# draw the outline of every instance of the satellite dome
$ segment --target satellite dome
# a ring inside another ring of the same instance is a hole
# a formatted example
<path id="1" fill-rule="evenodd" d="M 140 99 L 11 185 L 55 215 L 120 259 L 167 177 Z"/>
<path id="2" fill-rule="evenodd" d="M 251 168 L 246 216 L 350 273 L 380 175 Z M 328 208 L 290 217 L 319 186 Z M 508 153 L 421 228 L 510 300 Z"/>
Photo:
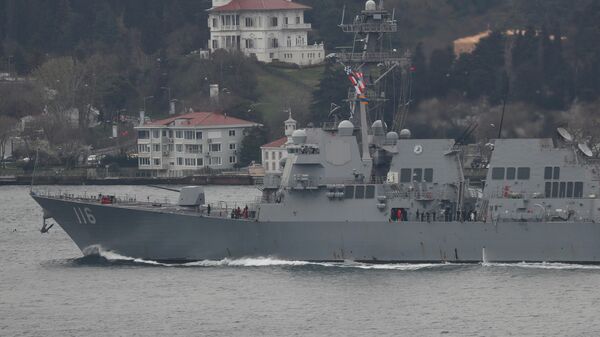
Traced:
<path id="1" fill-rule="evenodd" d="M 338 124 L 338 132 L 340 136 L 351 136 L 353 133 L 354 129 L 354 125 L 348 120 L 344 120 Z"/>
<path id="2" fill-rule="evenodd" d="M 400 132 L 400 138 L 404 139 L 408 139 L 411 138 L 411 131 L 408 129 L 402 129 Z"/>
<path id="3" fill-rule="evenodd" d="M 393 142 L 398 140 L 399 138 L 398 134 L 396 132 L 392 131 L 386 134 L 386 140 L 389 141 Z"/>
<path id="4" fill-rule="evenodd" d="M 306 130 L 298 129 L 300 130 L 295 130 L 292 134 L 292 139 L 294 144 L 298 145 L 306 143 L 307 135 L 305 131 Z"/>
<path id="5" fill-rule="evenodd" d="M 374 0 L 367 0 L 365 4 L 365 10 L 368 11 L 375 11 L 377 6 Z"/>
<path id="6" fill-rule="evenodd" d="M 382 121 L 381 120 L 377 120 L 372 124 L 372 128 L 374 135 L 379 135 L 383 136 L 384 134 L 384 125 Z"/>

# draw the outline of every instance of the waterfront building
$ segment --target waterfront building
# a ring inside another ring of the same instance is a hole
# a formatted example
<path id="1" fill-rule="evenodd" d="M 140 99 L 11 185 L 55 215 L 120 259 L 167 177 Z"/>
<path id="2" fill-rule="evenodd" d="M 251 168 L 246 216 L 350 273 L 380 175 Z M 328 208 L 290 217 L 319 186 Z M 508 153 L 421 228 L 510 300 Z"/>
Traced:
<path id="1" fill-rule="evenodd" d="M 212 7 L 209 11 L 208 23 L 211 35 L 209 43 L 209 50 L 225 49 L 232 51 L 240 51 L 249 56 L 255 56 L 258 61 L 269 63 L 275 61 L 298 64 L 303 66 L 322 63 L 325 57 L 325 52 L 323 43 L 308 44 L 308 33 L 311 29 L 311 24 L 304 21 L 304 12 L 310 7 L 288 0 L 212 0 Z"/>
<path id="2" fill-rule="evenodd" d="M 284 123 L 285 129 L 285 136 L 262 146 L 261 147 L 261 161 L 266 173 L 282 173 L 282 167 L 281 163 L 282 159 L 287 157 L 287 146 L 291 141 L 292 134 L 297 129 L 297 122 L 292 118 L 290 110 L 289 117 Z"/>
<path id="3" fill-rule="evenodd" d="M 254 122 L 248 121 L 214 112 L 194 112 L 148 123 L 137 127 L 138 167 L 142 170 L 152 170 L 162 174 L 174 176 L 182 175 L 189 171 L 195 171 L 205 168 L 221 170 L 234 168 L 238 162 L 242 141 L 248 129 L 262 125 Z"/>

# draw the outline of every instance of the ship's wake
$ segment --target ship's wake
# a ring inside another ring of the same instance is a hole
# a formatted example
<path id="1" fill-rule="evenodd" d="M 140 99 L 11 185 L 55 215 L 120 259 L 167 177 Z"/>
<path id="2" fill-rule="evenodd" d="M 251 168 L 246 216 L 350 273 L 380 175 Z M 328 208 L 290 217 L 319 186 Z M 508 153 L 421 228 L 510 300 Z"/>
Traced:
<path id="1" fill-rule="evenodd" d="M 391 270 L 408 271 L 449 269 L 454 270 L 458 268 L 486 268 L 490 269 L 501 268 L 545 269 L 550 270 L 600 270 L 600 265 L 591 265 L 560 263 L 549 263 L 545 262 L 537 263 L 524 262 L 516 263 L 500 263 L 486 262 L 478 264 L 471 263 L 366 263 L 353 261 L 333 262 L 317 262 L 297 260 L 286 260 L 273 257 L 258 257 L 231 259 L 227 258 L 220 260 L 207 260 L 181 263 L 163 262 L 125 256 L 112 251 L 104 250 L 100 247 L 94 246 L 84 250 L 85 256 L 73 261 L 79 265 L 112 266 L 146 266 L 179 268 L 202 267 L 299 267 L 334 268 L 366 270 Z"/>

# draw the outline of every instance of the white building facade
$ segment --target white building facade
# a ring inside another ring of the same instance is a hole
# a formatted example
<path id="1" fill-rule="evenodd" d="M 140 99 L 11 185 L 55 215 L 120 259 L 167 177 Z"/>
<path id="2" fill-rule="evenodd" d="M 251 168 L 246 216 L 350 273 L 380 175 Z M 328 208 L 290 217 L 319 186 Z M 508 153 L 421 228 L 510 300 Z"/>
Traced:
<path id="1" fill-rule="evenodd" d="M 261 62 L 279 61 L 303 66 L 322 63 L 325 57 L 324 44 L 308 44 L 308 33 L 311 29 L 311 24 L 304 21 L 304 11 L 311 7 L 295 3 L 290 0 L 212 0 L 213 7 L 209 11 L 208 23 L 211 33 L 209 48 L 212 51 L 223 49 L 242 52 L 249 56 L 254 56 Z"/>
<path id="2" fill-rule="evenodd" d="M 270 143 L 261 146 L 261 162 L 267 174 L 278 174 L 282 173 L 282 167 L 281 163 L 283 159 L 287 157 L 287 146 L 291 141 L 292 134 L 297 129 L 297 122 L 292 118 L 290 113 L 289 119 L 284 122 L 285 126 L 285 137 L 283 137 Z"/>
<path id="3" fill-rule="evenodd" d="M 152 170 L 162 175 L 173 176 L 181 176 L 188 172 L 200 170 L 206 168 L 221 170 L 234 168 L 238 162 L 242 141 L 247 129 L 260 126 L 260 124 L 212 112 L 195 112 L 149 123 L 137 127 L 138 164 L 139 170 Z"/>

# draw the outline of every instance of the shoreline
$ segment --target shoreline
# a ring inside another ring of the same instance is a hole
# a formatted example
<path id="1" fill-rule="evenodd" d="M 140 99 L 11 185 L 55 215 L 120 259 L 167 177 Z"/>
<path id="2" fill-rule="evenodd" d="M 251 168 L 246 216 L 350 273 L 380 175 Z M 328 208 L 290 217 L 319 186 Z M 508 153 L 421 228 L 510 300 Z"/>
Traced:
<path id="1" fill-rule="evenodd" d="M 201 176 L 173 177 L 166 178 L 152 177 L 100 178 L 89 178 L 82 176 L 36 176 L 34 179 L 34 185 L 151 185 L 155 184 L 166 185 L 184 185 L 188 184 L 193 185 L 255 185 L 257 178 L 247 175 L 203 175 Z M 0 178 L 0 186 L 8 186 L 31 185 L 31 176 L 5 176 Z"/>

